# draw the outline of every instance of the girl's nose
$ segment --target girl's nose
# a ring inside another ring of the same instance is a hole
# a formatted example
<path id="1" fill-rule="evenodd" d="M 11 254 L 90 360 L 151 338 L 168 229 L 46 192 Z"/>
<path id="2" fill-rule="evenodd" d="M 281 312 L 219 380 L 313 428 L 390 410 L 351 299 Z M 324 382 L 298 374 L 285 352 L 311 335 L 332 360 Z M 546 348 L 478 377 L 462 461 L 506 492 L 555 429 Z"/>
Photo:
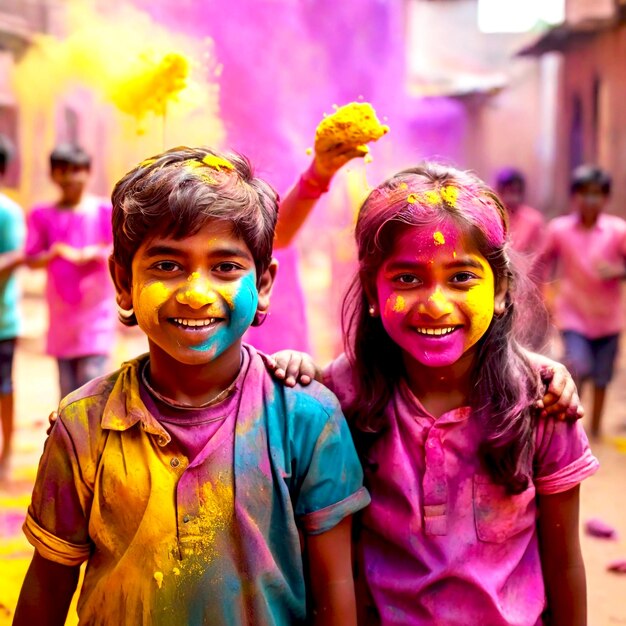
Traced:
<path id="1" fill-rule="evenodd" d="M 439 286 L 438 286 L 425 302 L 423 301 L 419 303 L 418 312 L 421 314 L 432 318 L 433 319 L 439 319 L 453 312 L 453 304 L 445 295 Z"/>
<path id="2" fill-rule="evenodd" d="M 212 289 L 209 281 L 201 276 L 198 272 L 194 272 L 188 278 L 186 284 L 181 286 L 176 295 L 177 302 L 188 306 L 194 309 L 199 309 L 207 305 L 213 304 L 217 298 L 216 292 Z"/>

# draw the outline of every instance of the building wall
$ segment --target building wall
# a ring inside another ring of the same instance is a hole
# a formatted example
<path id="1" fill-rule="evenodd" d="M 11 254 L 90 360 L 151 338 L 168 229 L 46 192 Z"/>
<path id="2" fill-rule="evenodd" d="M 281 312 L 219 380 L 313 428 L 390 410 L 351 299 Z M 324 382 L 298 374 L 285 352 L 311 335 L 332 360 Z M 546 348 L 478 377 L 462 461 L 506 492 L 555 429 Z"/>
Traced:
<path id="1" fill-rule="evenodd" d="M 612 211 L 626 217 L 626 108 L 626 83 L 624 71 L 624 60 L 626 56 L 626 24 L 613 30 L 600 34 L 592 40 L 569 50 L 563 54 L 563 69 L 561 79 L 560 109 L 558 131 L 558 158 L 555 181 L 558 204 L 563 208 L 567 206 L 567 185 L 571 168 L 583 162 L 596 163 L 605 168 L 612 174 L 614 181 Z"/>

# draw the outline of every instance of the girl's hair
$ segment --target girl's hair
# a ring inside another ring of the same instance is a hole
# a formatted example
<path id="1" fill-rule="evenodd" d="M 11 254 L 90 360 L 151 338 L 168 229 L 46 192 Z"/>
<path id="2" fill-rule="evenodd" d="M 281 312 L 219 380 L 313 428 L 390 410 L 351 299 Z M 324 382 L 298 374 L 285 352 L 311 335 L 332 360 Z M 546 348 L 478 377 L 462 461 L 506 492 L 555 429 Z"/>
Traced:
<path id="1" fill-rule="evenodd" d="M 345 412 L 354 425 L 357 442 L 362 443 L 373 439 L 388 426 L 384 411 L 404 374 L 401 349 L 387 334 L 380 319 L 369 314 L 368 294 L 374 299 L 376 274 L 399 232 L 407 226 L 434 226 L 451 221 L 474 243 L 494 271 L 496 289 L 506 280 L 508 285 L 505 312 L 501 315 L 495 315 L 486 333 L 479 342 L 470 403 L 481 421 L 484 431 L 481 455 L 486 468 L 494 480 L 514 494 L 525 489 L 531 476 L 534 448 L 534 413 L 532 406 L 540 396 L 540 382 L 512 335 L 517 312 L 512 298 L 518 280 L 507 254 L 507 218 L 505 209 L 495 193 L 479 179 L 471 174 L 433 163 L 426 163 L 397 173 L 370 193 L 360 210 L 355 233 L 358 248 L 359 272 L 344 300 L 343 319 L 347 355 L 355 372 L 356 400 Z"/>
<path id="2" fill-rule="evenodd" d="M 176 239 L 182 239 L 196 233 L 212 220 L 226 221 L 232 225 L 235 234 L 243 239 L 253 256 L 258 280 L 269 266 L 272 256 L 274 234 L 278 212 L 278 195 L 268 183 L 254 176 L 251 164 L 245 156 L 232 153 L 221 154 L 208 148 L 179 147 L 147 159 L 124 176 L 116 185 L 112 194 L 113 258 L 130 276 L 133 258 L 138 249 L 146 240 L 165 234 Z M 129 319 L 119 319 L 130 326 L 137 323 L 134 315 Z"/>

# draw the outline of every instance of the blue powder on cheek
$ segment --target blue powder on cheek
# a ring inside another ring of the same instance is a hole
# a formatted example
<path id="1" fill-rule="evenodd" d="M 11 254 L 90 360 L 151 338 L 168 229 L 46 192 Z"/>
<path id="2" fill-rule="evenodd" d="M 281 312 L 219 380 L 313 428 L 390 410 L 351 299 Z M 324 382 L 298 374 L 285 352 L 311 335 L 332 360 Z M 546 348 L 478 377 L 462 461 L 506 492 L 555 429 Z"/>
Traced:
<path id="1" fill-rule="evenodd" d="M 229 321 L 221 328 L 207 341 L 191 348 L 195 350 L 205 352 L 214 349 L 214 358 L 221 354 L 243 335 L 250 326 L 256 313 L 258 302 L 258 293 L 255 281 L 255 272 L 247 273 L 241 280 L 238 289 L 233 298 Z"/>

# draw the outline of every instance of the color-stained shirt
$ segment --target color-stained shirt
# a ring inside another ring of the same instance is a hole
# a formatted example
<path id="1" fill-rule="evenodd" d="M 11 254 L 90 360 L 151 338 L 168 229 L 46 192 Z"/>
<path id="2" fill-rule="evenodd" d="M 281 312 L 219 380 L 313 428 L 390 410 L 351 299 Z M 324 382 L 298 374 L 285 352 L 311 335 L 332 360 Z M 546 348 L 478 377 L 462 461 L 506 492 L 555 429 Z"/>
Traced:
<path id="1" fill-rule="evenodd" d="M 527 205 L 520 205 L 516 210 L 509 212 L 509 229 L 511 244 L 513 249 L 525 255 L 532 255 L 536 253 L 540 250 L 544 233 L 545 223 L 543 215 L 536 209 Z"/>
<path id="2" fill-rule="evenodd" d="M 546 603 L 536 527 L 537 512 L 536 495 L 564 492 L 595 472 L 599 464 L 590 451 L 581 424 L 542 419 L 537 426 L 534 476 L 528 488 L 518 495 L 508 495 L 503 486 L 494 483 L 480 465 L 478 450 L 481 438 L 479 425 L 468 406 L 445 413 L 436 419 L 428 413 L 403 382 L 386 409 L 390 427 L 378 438 L 362 460 L 372 504 L 361 515 L 362 525 L 358 549 L 359 571 L 367 588 L 360 601 L 370 602 L 364 624 L 411 626 L 441 624 L 448 626 L 527 626 L 540 625 Z M 324 379 L 346 408 L 354 399 L 355 388 L 348 360 L 342 356 L 327 369 Z"/>
<path id="3" fill-rule="evenodd" d="M 237 399 L 239 406 L 230 424 L 228 418 L 191 463 L 173 444 L 166 429 L 141 401 L 137 374 L 141 359 L 126 363 L 120 371 L 92 382 L 67 397 L 61 404 L 59 417 L 46 444 L 24 529 L 27 537 L 44 558 L 68 565 L 89 561 L 78 605 L 80 624 L 177 625 L 286 625 L 306 623 L 307 607 L 299 532 L 314 534 L 326 532 L 345 517 L 366 506 L 370 499 L 362 484 L 362 471 L 336 398 L 323 386 L 289 389 L 271 379 L 260 356 L 248 345 L 249 361 L 238 382 Z"/>
<path id="4" fill-rule="evenodd" d="M 4 194 L 0 193 L 0 254 L 15 251 L 21 248 L 24 238 L 24 219 L 23 212 L 20 206 Z M 14 273 L 0 281 L 0 340 L 15 338 L 19 333 L 19 288 Z"/>
<path id="5" fill-rule="evenodd" d="M 623 326 L 623 312 L 621 304 L 621 282 L 619 278 L 603 279 L 598 269 L 605 264 L 624 268 L 626 260 L 626 221 L 614 215 L 601 214 L 592 229 L 581 225 L 578 215 L 572 214 L 553 219 L 548 225 L 541 261 L 546 271 L 556 265 L 556 277 L 558 281 L 558 292 L 555 302 L 555 314 L 557 327 L 561 330 L 573 330 L 591 339 L 620 333 Z"/>
<path id="6" fill-rule="evenodd" d="M 49 250 L 56 243 L 64 243 L 76 248 L 98 245 L 103 246 L 102 252 L 97 258 L 85 263 L 76 263 L 59 257 L 52 259 L 47 268 L 46 296 L 49 312 L 49 325 L 47 337 L 47 352 L 55 357 L 71 358 L 97 354 L 109 354 L 112 348 L 116 320 L 114 290 L 108 267 L 109 247 L 112 243 L 111 205 L 97 198 L 87 196 L 76 209 L 62 209 L 54 205 L 36 206 L 28 216 L 28 230 L 26 246 L 26 255 L 33 256 Z"/>

